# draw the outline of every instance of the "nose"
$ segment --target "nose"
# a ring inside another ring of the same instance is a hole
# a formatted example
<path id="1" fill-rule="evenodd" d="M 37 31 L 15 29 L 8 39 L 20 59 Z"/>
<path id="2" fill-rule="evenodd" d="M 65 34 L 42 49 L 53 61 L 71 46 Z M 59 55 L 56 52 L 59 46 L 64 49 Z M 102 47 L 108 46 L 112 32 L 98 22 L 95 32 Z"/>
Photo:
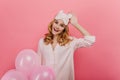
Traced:
<path id="1" fill-rule="evenodd" d="M 59 25 L 57 23 L 56 28 L 59 29 Z"/>

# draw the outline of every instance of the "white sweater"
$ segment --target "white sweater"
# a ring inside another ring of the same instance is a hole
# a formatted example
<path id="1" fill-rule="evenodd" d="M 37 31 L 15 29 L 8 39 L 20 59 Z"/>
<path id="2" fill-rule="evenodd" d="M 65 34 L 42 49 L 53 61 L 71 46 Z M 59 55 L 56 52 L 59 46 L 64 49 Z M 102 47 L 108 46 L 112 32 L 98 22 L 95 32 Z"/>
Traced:
<path id="1" fill-rule="evenodd" d="M 74 39 L 70 42 L 71 43 L 64 46 L 60 46 L 58 43 L 53 51 L 52 46 L 51 44 L 45 45 L 44 42 L 44 38 L 42 38 L 39 40 L 38 49 L 38 53 L 40 56 L 42 60 L 41 60 L 44 66 L 45 65 L 51 67 L 55 71 L 56 79 L 57 80 L 74 80 L 74 62 L 73 64 L 74 60 L 73 62 L 74 58 L 73 60 L 74 51 L 78 48 L 91 46 L 95 41 L 95 36 L 84 36 L 84 38 L 78 38 L 78 39 L 74 37 L 69 37 L 72 39 Z"/>

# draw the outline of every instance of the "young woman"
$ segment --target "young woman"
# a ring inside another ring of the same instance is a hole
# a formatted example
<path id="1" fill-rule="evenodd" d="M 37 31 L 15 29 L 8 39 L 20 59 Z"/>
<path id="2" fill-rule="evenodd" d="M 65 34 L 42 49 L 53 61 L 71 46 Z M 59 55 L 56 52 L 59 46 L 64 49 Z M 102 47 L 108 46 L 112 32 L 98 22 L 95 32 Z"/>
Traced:
<path id="1" fill-rule="evenodd" d="M 55 17 L 53 21 L 51 22 L 50 23 L 48 27 L 48 32 L 49 33 L 45 34 L 45 37 L 40 39 L 39 41 L 38 48 L 38 53 L 40 56 L 42 66 L 43 65 L 49 66 L 50 67 L 54 69 L 56 77 L 56 80 L 74 80 L 74 63 L 73 59 L 74 51 L 78 48 L 91 46 L 95 41 L 95 36 L 93 36 L 86 30 L 81 26 L 78 23 L 76 16 L 75 16 L 72 14 L 71 13 L 67 14 L 62 11 L 60 11 Z M 84 37 L 82 38 L 76 38 L 72 36 L 69 35 L 69 29 L 68 24 L 70 23 L 78 30 L 82 33 Z"/>

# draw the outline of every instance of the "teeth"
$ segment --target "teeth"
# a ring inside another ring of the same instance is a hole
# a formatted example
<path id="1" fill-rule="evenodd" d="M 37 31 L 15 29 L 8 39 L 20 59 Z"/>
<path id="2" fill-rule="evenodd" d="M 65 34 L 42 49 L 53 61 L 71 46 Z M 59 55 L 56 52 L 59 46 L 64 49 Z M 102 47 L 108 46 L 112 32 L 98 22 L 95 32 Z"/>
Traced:
<path id="1" fill-rule="evenodd" d="M 54 27 L 54 31 L 58 32 L 60 30 L 56 30 Z"/>

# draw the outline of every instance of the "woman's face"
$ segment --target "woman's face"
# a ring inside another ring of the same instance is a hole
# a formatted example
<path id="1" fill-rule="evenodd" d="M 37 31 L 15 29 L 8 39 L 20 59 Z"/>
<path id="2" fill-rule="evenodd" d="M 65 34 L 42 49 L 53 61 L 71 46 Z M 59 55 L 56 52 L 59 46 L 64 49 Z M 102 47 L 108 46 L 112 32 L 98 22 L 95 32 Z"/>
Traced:
<path id="1" fill-rule="evenodd" d="M 63 21 L 59 19 L 60 20 L 55 20 L 53 23 L 52 27 L 52 31 L 53 35 L 57 35 L 61 33 L 65 28 L 66 27 Z"/>

